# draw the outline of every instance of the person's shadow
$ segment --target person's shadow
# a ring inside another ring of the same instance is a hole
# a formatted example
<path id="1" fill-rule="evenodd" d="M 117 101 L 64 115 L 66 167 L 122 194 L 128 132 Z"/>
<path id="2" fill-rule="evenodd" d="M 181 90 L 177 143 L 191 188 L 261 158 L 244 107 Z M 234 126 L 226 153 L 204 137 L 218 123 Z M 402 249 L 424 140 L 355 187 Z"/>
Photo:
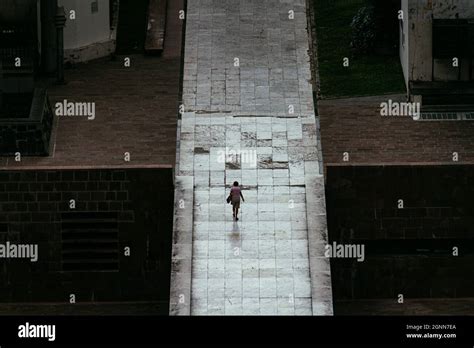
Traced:
<path id="1" fill-rule="evenodd" d="M 232 235 L 237 234 L 235 235 L 240 235 L 240 229 L 239 224 L 235 221 L 233 222 L 232 231 Z"/>

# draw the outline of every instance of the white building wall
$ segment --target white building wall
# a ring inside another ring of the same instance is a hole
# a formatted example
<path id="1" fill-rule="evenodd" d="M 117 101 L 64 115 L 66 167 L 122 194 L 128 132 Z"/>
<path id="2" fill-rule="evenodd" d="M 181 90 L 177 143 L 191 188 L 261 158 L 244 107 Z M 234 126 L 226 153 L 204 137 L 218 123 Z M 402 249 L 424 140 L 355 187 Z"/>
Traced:
<path id="1" fill-rule="evenodd" d="M 110 39 L 109 1 L 110 0 L 98 0 L 98 12 L 92 14 L 91 5 L 95 0 L 58 0 L 58 6 L 64 6 L 68 18 L 64 32 L 64 46 L 66 50 L 81 48 L 89 45 L 106 41 Z M 69 18 L 71 10 L 75 11 L 76 19 L 73 20 Z"/>
<path id="2" fill-rule="evenodd" d="M 64 32 L 65 61 L 73 63 L 77 63 L 84 62 L 110 55 L 115 51 L 116 45 L 115 31 L 111 31 L 110 22 L 109 0 L 58 0 L 58 6 L 64 6 L 66 14 L 68 18 Z M 98 2 L 98 8 L 97 12 L 92 10 L 92 4 Z M 71 19 L 71 11 L 75 11 L 75 19 Z"/>
<path id="3" fill-rule="evenodd" d="M 409 0 L 401 0 L 401 10 L 403 11 L 403 15 L 404 19 L 400 23 L 400 59 L 407 88 L 408 88 L 409 78 L 409 73 L 408 69 L 409 61 L 408 57 L 409 49 L 409 23 L 408 8 L 408 4 Z"/>
<path id="4" fill-rule="evenodd" d="M 432 8 L 433 2 L 430 0 L 409 0 L 408 16 L 409 20 L 409 65 L 408 67 L 410 80 L 421 81 L 432 81 Z"/>

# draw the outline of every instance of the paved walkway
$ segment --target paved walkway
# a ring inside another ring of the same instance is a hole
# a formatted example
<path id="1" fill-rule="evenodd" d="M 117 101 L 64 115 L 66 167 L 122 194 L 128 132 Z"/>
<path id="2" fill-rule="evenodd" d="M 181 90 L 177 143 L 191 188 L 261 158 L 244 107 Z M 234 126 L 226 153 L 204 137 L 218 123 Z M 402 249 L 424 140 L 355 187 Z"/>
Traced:
<path id="1" fill-rule="evenodd" d="M 332 301 L 329 265 L 323 251 L 327 236 L 324 200 L 324 181 L 320 173 L 321 163 L 312 95 L 305 2 L 300 0 L 188 0 L 184 86 L 185 111 L 181 122 L 177 182 L 193 183 L 193 200 L 192 227 L 177 213 L 175 227 L 175 239 L 185 239 L 186 228 L 192 228 L 190 315 L 297 315 L 332 314 Z M 230 187 L 235 179 L 243 185 L 244 200 L 240 222 L 233 222 L 231 206 L 224 203 Z M 174 247 L 174 262 L 183 277 L 183 247 Z M 171 294 L 187 293 L 177 284 Z"/>

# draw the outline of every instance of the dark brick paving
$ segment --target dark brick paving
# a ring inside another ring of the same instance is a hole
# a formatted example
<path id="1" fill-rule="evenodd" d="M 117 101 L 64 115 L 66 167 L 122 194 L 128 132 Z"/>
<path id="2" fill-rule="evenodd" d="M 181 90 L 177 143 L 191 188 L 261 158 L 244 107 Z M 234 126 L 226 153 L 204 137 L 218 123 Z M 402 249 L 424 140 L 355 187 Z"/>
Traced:
<path id="1" fill-rule="evenodd" d="M 321 121 L 321 130 L 324 164 L 328 166 L 335 165 L 352 165 L 437 164 L 474 164 L 474 122 L 468 121 L 416 122 L 407 117 L 380 117 L 380 103 L 391 98 L 395 100 L 394 96 L 379 97 L 327 100 L 317 102 Z M 452 162 L 452 152 L 459 152 L 459 163 Z M 343 162 L 343 152 L 350 152 L 350 162 Z"/>

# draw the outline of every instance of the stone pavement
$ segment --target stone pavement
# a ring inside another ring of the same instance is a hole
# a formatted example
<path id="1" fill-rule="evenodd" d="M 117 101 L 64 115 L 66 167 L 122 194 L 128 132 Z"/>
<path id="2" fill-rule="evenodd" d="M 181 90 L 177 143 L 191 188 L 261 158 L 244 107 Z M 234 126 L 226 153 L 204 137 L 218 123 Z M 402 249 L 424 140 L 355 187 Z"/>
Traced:
<path id="1" fill-rule="evenodd" d="M 183 95 L 185 109 L 178 131 L 177 180 L 179 191 L 176 203 L 170 314 L 202 315 L 332 315 L 332 296 L 329 261 L 324 255 L 327 233 L 320 145 L 313 106 L 305 1 L 299 0 L 188 0 Z M 224 202 L 234 180 L 241 182 L 245 199 L 239 222 L 233 222 L 231 206 Z M 186 197 L 193 197 L 192 209 L 186 207 Z M 193 187 L 193 193 L 182 194 L 187 188 Z"/>

